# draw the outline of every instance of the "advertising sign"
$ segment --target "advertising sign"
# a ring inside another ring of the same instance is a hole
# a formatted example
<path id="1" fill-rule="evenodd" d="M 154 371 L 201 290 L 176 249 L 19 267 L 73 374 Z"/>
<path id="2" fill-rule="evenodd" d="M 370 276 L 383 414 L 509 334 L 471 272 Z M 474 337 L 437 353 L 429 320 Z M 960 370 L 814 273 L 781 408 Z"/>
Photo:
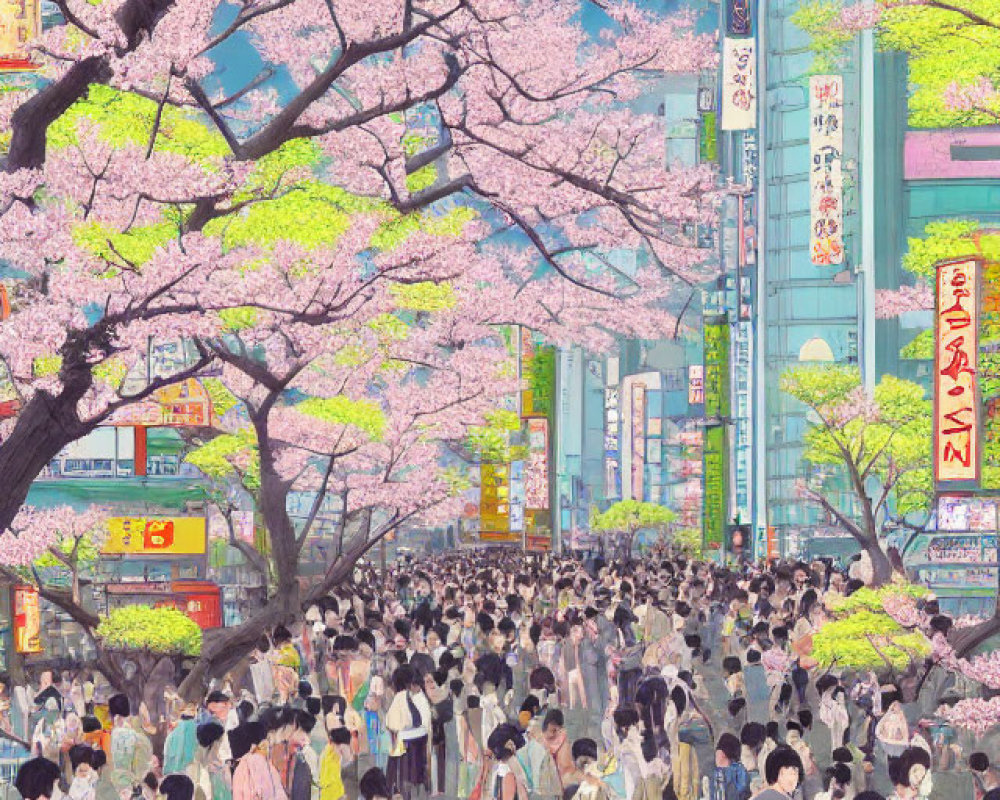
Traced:
<path id="1" fill-rule="evenodd" d="M 837 265 L 843 263 L 843 215 L 842 202 L 843 186 L 841 166 L 843 142 L 843 81 L 840 75 L 824 75 L 810 77 L 810 193 L 811 251 L 813 264 L 822 266 Z"/>
<path id="2" fill-rule="evenodd" d="M 728 521 L 728 438 L 725 422 L 730 415 L 730 388 L 729 377 L 730 333 L 727 316 L 706 317 L 703 328 L 704 344 L 704 400 L 707 425 L 704 436 L 703 467 L 704 482 L 703 507 L 703 541 L 706 546 L 721 546 Z"/>
<path id="3" fill-rule="evenodd" d="M 525 493 L 525 461 L 517 460 L 510 463 L 510 532 L 519 532 L 524 531 L 526 498 Z"/>
<path id="4" fill-rule="evenodd" d="M 997 530 L 998 511 L 996 501 L 984 498 L 956 497 L 942 496 L 938 500 L 937 529 L 944 531 L 962 531 L 993 532 Z"/>
<path id="5" fill-rule="evenodd" d="M 751 4 L 750 0 L 728 0 L 726 20 L 728 34 L 735 36 L 748 36 L 752 34 L 752 21 Z"/>
<path id="6" fill-rule="evenodd" d="M 631 416 L 632 451 L 631 466 L 632 497 L 639 501 L 644 500 L 645 466 L 646 459 L 645 442 L 646 387 L 640 384 L 633 384 L 631 388 L 632 393 Z"/>
<path id="7" fill-rule="evenodd" d="M 27 586 L 18 586 L 13 589 L 14 599 L 14 644 L 16 652 L 30 654 L 42 652 L 40 636 L 41 623 L 38 591 L 35 587 Z"/>
<path id="8" fill-rule="evenodd" d="M 1000 262 L 987 261 L 980 266 L 980 285 L 978 361 L 978 383 L 982 425 L 982 452 L 992 452 L 1000 443 Z"/>
<path id="9" fill-rule="evenodd" d="M 127 406 L 114 413 L 107 424 L 118 426 L 166 427 L 203 427 L 211 425 L 213 416 L 211 399 L 206 391 L 196 379 L 188 379 L 164 388 L 157 392 L 148 400 Z"/>
<path id="10" fill-rule="evenodd" d="M 756 127 L 757 102 L 754 39 L 745 39 L 725 38 L 724 43 L 722 101 L 722 130 L 750 130 Z"/>
<path id="11" fill-rule="evenodd" d="M 510 501 L 509 468 L 507 464 L 481 464 L 480 469 L 480 538 L 485 541 L 514 541 L 510 534 Z"/>
<path id="12" fill-rule="evenodd" d="M 688 378 L 689 382 L 688 391 L 688 401 L 689 405 L 695 405 L 704 403 L 705 396 L 704 391 L 704 366 L 699 364 L 695 364 L 688 367 Z"/>
<path id="13" fill-rule="evenodd" d="M 548 420 L 542 418 L 527 420 L 529 451 L 529 459 L 524 468 L 524 487 L 526 508 L 533 509 L 547 509 L 549 505 L 548 448 Z"/>
<path id="14" fill-rule="evenodd" d="M 934 418 L 934 473 L 937 484 L 976 484 L 979 477 L 979 406 L 977 372 L 978 356 L 978 319 L 979 261 L 971 259 L 938 264 L 935 321 Z"/>
<path id="15" fill-rule="evenodd" d="M 106 555 L 201 555 L 206 554 L 206 519 L 202 517 L 113 517 L 108 520 L 108 537 L 100 552 Z"/>
<path id="16" fill-rule="evenodd" d="M 41 0 L 6 0 L 0 7 L 0 71 L 32 69 L 26 44 L 38 36 L 42 29 L 41 20 Z"/>

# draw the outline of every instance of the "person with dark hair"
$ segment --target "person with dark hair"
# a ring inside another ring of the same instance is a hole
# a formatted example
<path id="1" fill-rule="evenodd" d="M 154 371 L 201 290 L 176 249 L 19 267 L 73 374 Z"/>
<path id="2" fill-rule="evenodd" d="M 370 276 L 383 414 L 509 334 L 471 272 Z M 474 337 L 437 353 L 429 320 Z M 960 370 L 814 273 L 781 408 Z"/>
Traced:
<path id="1" fill-rule="evenodd" d="M 185 772 L 193 760 L 197 744 L 196 730 L 198 726 L 195 720 L 197 710 L 193 704 L 186 704 L 181 711 L 180 719 L 174 727 L 168 734 L 164 746 L 164 753 L 163 768 L 165 774 Z"/>
<path id="2" fill-rule="evenodd" d="M 167 800 L 193 800 L 194 794 L 194 786 L 192 781 L 186 774 L 168 774 L 159 785 L 158 790 L 158 794 Z"/>
<path id="3" fill-rule="evenodd" d="M 194 786 L 195 800 L 230 800 L 232 796 L 232 773 L 220 756 L 222 743 L 225 738 L 225 731 L 222 725 L 213 721 L 197 726 L 196 735 L 198 745 L 191 763 L 185 772 L 192 780 Z"/>
<path id="4" fill-rule="evenodd" d="M 236 764 L 233 771 L 232 784 L 232 800 L 288 800 L 282 784 L 280 775 L 267 757 L 266 742 L 268 734 L 267 726 L 258 721 L 251 721 L 230 731 L 230 740 L 232 744 L 232 755 Z"/>
<path id="5" fill-rule="evenodd" d="M 981 796 L 995 789 L 1000 788 L 1000 771 L 993 767 L 987 755 L 983 752 L 978 751 L 971 754 L 968 759 L 968 766 L 974 782 L 976 796 L 976 800 L 980 800 Z"/>
<path id="6" fill-rule="evenodd" d="M 153 750 L 149 739 L 132 717 L 129 698 L 123 694 L 118 694 L 111 697 L 108 702 L 108 708 L 112 723 L 109 758 L 112 782 L 119 792 L 128 792 L 138 784 L 147 771 L 152 760 Z"/>
<path id="7" fill-rule="evenodd" d="M 741 744 L 736 736 L 728 732 L 722 734 L 716 742 L 715 753 L 715 767 L 710 780 L 710 800 L 748 800 L 750 796 L 750 783 L 747 771 L 740 761 L 741 753 Z"/>
<path id="8" fill-rule="evenodd" d="M 757 722 L 764 725 L 770 718 L 768 705 L 771 695 L 771 689 L 768 683 L 767 671 L 762 662 L 761 651 L 751 648 L 746 655 L 746 664 L 742 670 L 742 681 L 745 688 L 747 705 L 747 721 Z"/>
<path id="9" fill-rule="evenodd" d="M 78 744 L 70 747 L 68 753 L 72 775 L 72 781 L 66 796 L 74 800 L 95 800 L 96 794 L 95 785 L 98 777 L 92 766 L 94 751 L 88 744 Z"/>
<path id="10" fill-rule="evenodd" d="M 895 790 L 888 800 L 916 800 L 930 797 L 933 784 L 930 755 L 927 751 L 919 747 L 906 747 L 898 757 L 889 756 L 888 761 L 888 773 Z"/>
<path id="11" fill-rule="evenodd" d="M 393 791 L 400 794 L 407 800 L 417 786 L 430 787 L 430 776 L 428 765 L 428 745 L 432 719 L 430 704 L 422 689 L 419 676 L 413 669 L 406 665 L 398 667 L 391 678 L 396 693 L 386 715 L 386 726 L 392 738 L 392 749 L 388 756 L 387 777 Z"/>
<path id="12" fill-rule="evenodd" d="M 764 773 L 768 788 L 756 796 L 755 800 L 789 800 L 796 797 L 796 793 L 804 778 L 804 772 L 801 760 L 796 752 L 792 748 L 783 745 L 778 747 L 768 756 L 765 764 Z"/>
<path id="13" fill-rule="evenodd" d="M 60 770 L 54 762 L 44 758 L 37 757 L 24 762 L 19 768 L 13 784 L 23 800 L 53 800 L 58 789 L 58 781 L 60 777 Z"/>
<path id="14" fill-rule="evenodd" d="M 573 784 L 578 784 L 581 777 L 572 759 L 571 747 L 565 727 L 565 718 L 561 709 L 551 709 L 546 713 L 542 726 L 542 734 L 547 751 L 554 762 L 563 787 Z"/>
<path id="15" fill-rule="evenodd" d="M 359 781 L 359 791 L 363 800 L 391 800 L 392 794 L 385 775 L 383 771 L 376 766 L 366 771 Z"/>

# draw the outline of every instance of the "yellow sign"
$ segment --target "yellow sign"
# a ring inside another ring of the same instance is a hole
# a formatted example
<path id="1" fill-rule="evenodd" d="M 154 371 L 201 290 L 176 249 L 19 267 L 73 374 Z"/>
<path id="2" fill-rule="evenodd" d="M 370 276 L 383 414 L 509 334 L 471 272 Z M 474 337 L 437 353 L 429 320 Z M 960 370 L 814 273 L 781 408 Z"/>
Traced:
<path id="1" fill-rule="evenodd" d="M 116 517 L 108 520 L 109 536 L 101 552 L 107 555 L 128 554 L 155 555 L 159 554 L 180 555 L 200 555 L 206 553 L 206 520 L 202 517 L 176 517 L 172 518 L 148 517 Z"/>
<path id="2" fill-rule="evenodd" d="M 40 614 L 38 590 L 33 587 L 19 586 L 14 589 L 14 641 L 16 653 L 38 653 L 42 651 L 40 636 Z"/>
<path id="3" fill-rule="evenodd" d="M 480 522 L 480 528 L 483 533 L 509 533 L 510 518 L 509 503 L 509 469 L 507 465 L 482 464 L 480 468 L 481 481 Z"/>
<path id="4" fill-rule="evenodd" d="M 28 51 L 28 44 L 41 33 L 41 0 L 0 0 L 0 70 L 12 68 L 17 69 L 27 67 Z"/>
<path id="5" fill-rule="evenodd" d="M 938 482 L 976 482 L 979 476 L 979 401 L 977 392 L 979 265 L 975 259 L 939 264 L 937 271 L 935 363 L 934 378 L 934 461 L 935 477 Z"/>

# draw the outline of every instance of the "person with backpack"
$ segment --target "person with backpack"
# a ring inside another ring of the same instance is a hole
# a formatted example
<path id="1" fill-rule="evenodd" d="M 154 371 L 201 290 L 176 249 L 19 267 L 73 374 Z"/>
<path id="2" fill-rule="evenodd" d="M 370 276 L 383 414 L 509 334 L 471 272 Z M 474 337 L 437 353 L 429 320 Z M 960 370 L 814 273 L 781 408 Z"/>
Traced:
<path id="1" fill-rule="evenodd" d="M 715 768 L 711 777 L 709 800 L 750 800 L 750 781 L 746 769 L 740 761 L 741 747 L 739 739 L 731 733 L 723 733 L 717 741 L 715 752 Z"/>

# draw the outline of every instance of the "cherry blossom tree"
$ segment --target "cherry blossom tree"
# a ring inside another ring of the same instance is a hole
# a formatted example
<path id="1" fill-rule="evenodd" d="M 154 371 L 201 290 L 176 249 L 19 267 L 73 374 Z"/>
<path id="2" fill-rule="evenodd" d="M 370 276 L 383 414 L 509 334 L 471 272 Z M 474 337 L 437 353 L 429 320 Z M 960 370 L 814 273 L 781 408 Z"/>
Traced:
<path id="1" fill-rule="evenodd" d="M 920 385 L 885 375 L 870 398 L 865 394 L 858 369 L 840 365 L 800 366 L 786 371 L 781 378 L 781 389 L 805 405 L 816 419 L 805 434 L 805 460 L 814 465 L 832 470 L 826 479 L 817 478 L 799 483 L 802 496 L 827 512 L 871 557 L 875 585 L 886 584 L 894 570 L 879 536 L 887 519 L 905 520 L 908 514 L 926 514 L 930 496 L 930 459 L 931 449 L 930 406 Z M 841 505 L 833 500 L 826 481 L 834 476 L 846 481 L 851 505 Z"/>

